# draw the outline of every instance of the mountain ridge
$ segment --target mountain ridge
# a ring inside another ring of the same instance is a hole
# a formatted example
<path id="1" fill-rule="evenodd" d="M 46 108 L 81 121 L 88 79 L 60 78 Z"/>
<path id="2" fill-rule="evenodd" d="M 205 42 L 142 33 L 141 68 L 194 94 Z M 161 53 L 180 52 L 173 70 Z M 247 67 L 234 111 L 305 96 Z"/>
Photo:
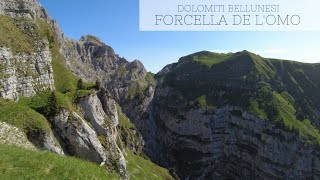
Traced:
<path id="1" fill-rule="evenodd" d="M 309 175 L 296 174 L 301 171 L 298 170 L 291 176 L 286 169 L 276 172 L 271 169 L 281 169 L 280 165 L 284 167 L 298 167 L 280 162 L 275 158 L 284 158 L 289 152 L 296 155 L 289 158 L 306 158 L 306 155 L 297 154 L 295 148 L 289 150 L 287 146 L 295 147 L 292 142 L 306 144 L 301 147 L 305 146 L 313 150 L 312 155 L 316 154 L 319 144 L 319 109 L 318 105 L 319 71 L 317 64 L 309 64 L 272 60 L 260 57 L 245 51 L 238 53 L 232 54 L 216 61 L 217 54 L 213 56 L 213 65 L 207 57 L 208 52 L 200 52 L 201 56 L 205 55 L 204 62 L 197 57 L 195 62 L 194 57 L 197 53 L 181 58 L 179 62 L 167 66 L 156 75 L 158 82 L 155 94 L 155 110 L 153 115 L 157 124 L 160 142 L 164 147 L 158 155 L 160 163 L 175 167 L 182 178 L 199 178 L 203 179 L 220 178 L 243 178 L 258 177 L 270 179 L 279 177 L 294 178 L 305 178 L 310 175 L 316 177 L 318 172 L 301 170 Z M 261 165 L 267 162 L 263 160 L 256 162 L 255 158 L 267 158 L 270 165 Z M 243 155 L 233 154 L 231 149 L 241 151 Z M 283 154 L 279 156 L 264 153 L 268 151 Z M 274 143 L 287 150 L 274 148 Z M 273 141 L 266 141 L 265 137 L 272 137 Z M 224 170 L 219 168 L 231 166 L 229 170 Z M 246 167 L 245 163 L 254 165 L 254 167 Z M 207 168 L 198 171 L 198 166 Z M 190 156 L 196 159 L 183 159 Z M 178 154 L 184 152 L 188 153 L 182 156 Z M 318 165 L 311 166 L 316 169 Z M 224 147 L 221 151 L 218 147 Z"/>
<path id="2" fill-rule="evenodd" d="M 320 65 L 280 61 L 261 57 L 247 51 L 225 54 L 221 54 L 203 51 L 182 57 L 178 62 L 168 65 L 155 75 L 147 72 L 142 63 L 137 60 L 130 62 L 116 54 L 113 49 L 92 35 L 86 35 L 77 40 L 66 38 L 58 25 L 35 0 L 8 1 L 0 0 L 0 20 L 4 20 L 7 29 L 0 29 L 0 85 L 1 106 L 0 117 L 0 129 L 14 129 L 20 136 L 8 137 L 4 133 L 0 134 L 0 138 L 5 140 L 23 137 L 16 145 L 50 151 L 62 155 L 73 156 L 99 164 L 109 172 L 116 174 L 121 179 L 130 179 L 152 177 L 160 179 L 222 179 L 226 178 L 237 179 L 303 179 L 320 177 L 319 143 L 320 115 Z M 8 29 L 20 36 L 2 36 Z M 152 163 L 156 163 L 171 170 L 164 169 Z M 37 119 L 29 120 L 30 115 Z M 140 166 L 145 163 L 149 165 Z"/>

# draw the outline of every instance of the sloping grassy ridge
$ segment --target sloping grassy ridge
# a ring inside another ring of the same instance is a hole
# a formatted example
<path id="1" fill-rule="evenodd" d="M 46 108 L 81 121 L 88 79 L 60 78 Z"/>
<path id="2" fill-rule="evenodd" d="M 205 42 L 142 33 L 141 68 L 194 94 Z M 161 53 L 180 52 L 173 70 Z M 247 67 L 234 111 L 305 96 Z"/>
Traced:
<path id="1" fill-rule="evenodd" d="M 258 96 L 251 98 L 248 110 L 262 119 L 268 120 L 272 120 L 274 122 L 279 123 L 284 125 L 286 129 L 296 131 L 302 137 L 308 141 L 312 143 L 320 143 L 320 134 L 318 129 L 311 123 L 309 119 L 297 119 L 296 115 L 297 111 L 294 107 L 295 100 L 289 93 L 285 91 L 280 94 L 272 90 L 270 86 L 266 85 L 268 86 L 261 88 L 258 92 Z"/>
<path id="2" fill-rule="evenodd" d="M 297 132 L 304 139 L 310 142 L 316 142 L 320 144 L 320 134 L 313 122 L 318 120 L 314 118 L 313 109 L 320 108 L 320 64 L 308 64 L 290 61 L 267 59 L 246 51 L 230 54 L 220 54 L 204 51 L 183 57 L 179 61 L 179 63 L 173 64 L 173 70 L 163 77 L 157 77 L 165 80 L 164 84 L 173 88 L 172 94 L 168 97 L 167 102 L 169 107 L 175 107 L 175 99 L 183 97 L 187 109 L 203 107 L 210 111 L 226 105 L 231 105 L 240 106 L 263 119 L 272 121 L 288 130 Z"/>
<path id="3" fill-rule="evenodd" d="M 84 179 L 82 180 L 91 179 L 119 179 L 114 175 L 107 172 L 104 168 L 92 163 L 75 158 L 71 157 L 63 157 L 56 154 L 51 153 L 47 152 L 38 152 L 7 145 L 0 145 L 0 179 Z"/>
<path id="4" fill-rule="evenodd" d="M 17 19 L 13 19 L 9 17 L 4 16 L 0 16 L 0 25 L 1 23 L 0 30 L 0 47 L 6 47 L 11 49 L 14 54 L 18 53 L 19 52 L 32 53 L 30 52 L 34 51 L 33 44 L 34 40 L 33 38 L 25 34 L 21 28 L 16 24 L 18 24 L 18 20 Z"/>
<path id="5" fill-rule="evenodd" d="M 0 100 L 0 120 L 1 122 L 5 122 L 14 126 L 18 128 L 27 134 L 32 134 L 40 132 L 46 132 L 50 131 L 50 126 L 45 117 L 37 112 L 26 106 L 7 100 Z"/>

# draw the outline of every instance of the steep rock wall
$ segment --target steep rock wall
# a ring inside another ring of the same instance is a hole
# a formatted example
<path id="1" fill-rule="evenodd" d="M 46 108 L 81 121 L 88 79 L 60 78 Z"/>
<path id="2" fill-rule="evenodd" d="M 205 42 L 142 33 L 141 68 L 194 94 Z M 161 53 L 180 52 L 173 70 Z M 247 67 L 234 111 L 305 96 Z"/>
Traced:
<path id="1" fill-rule="evenodd" d="M 47 47 L 38 53 L 33 53 L 32 55 L 22 54 L 16 55 L 12 55 L 12 52 L 8 49 L 4 48 L 0 48 L 0 76 L 2 77 L 0 80 L 0 97 L 8 99 L 18 100 L 20 96 L 30 97 L 34 95 L 38 92 L 45 90 L 53 90 L 54 86 L 53 73 L 51 63 L 51 58 L 50 53 L 48 47 Z"/>
<path id="2" fill-rule="evenodd" d="M 155 117 L 158 129 L 158 135 L 161 146 L 161 153 L 157 155 L 158 161 L 167 167 L 175 169 L 181 178 L 200 179 L 216 179 L 224 178 L 247 179 L 297 179 L 320 178 L 319 149 L 318 143 L 313 145 L 303 140 L 294 132 L 286 131 L 284 127 L 266 120 L 262 120 L 245 111 L 239 107 L 227 106 L 220 108 L 213 112 L 209 112 L 205 109 L 192 109 L 183 111 L 179 110 L 179 117 L 177 117 L 172 108 L 168 109 L 165 105 L 160 103 L 155 105 Z"/>

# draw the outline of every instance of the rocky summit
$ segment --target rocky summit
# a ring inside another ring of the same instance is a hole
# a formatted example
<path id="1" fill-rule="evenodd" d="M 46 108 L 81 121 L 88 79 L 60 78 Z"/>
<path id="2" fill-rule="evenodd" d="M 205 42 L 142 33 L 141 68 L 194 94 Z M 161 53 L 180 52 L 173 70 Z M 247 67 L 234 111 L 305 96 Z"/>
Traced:
<path id="1" fill-rule="evenodd" d="M 36 0 L 0 0 L 0 157 L 0 179 L 31 178 L 37 179 L 46 177 L 66 179 L 217 179 L 320 179 L 320 64 L 308 64 L 290 61 L 265 58 L 247 51 L 235 53 L 221 54 L 205 51 L 199 52 L 183 57 L 176 63 L 168 65 L 156 74 L 147 71 L 139 60 L 130 62 L 116 54 L 113 49 L 94 36 L 85 34 L 79 41 L 64 36 L 56 21 L 51 18 L 43 7 Z"/>

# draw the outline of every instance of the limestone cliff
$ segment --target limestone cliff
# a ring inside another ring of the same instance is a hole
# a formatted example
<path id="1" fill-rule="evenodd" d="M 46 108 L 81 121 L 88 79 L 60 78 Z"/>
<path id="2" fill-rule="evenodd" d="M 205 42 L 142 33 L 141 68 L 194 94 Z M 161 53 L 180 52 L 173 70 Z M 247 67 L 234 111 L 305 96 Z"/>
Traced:
<path id="1" fill-rule="evenodd" d="M 150 72 L 148 73 L 141 62 L 137 60 L 129 62 L 125 59 L 118 56 L 111 47 L 108 46 L 96 37 L 89 35 L 87 35 L 82 37 L 79 41 L 70 39 L 65 39 L 62 51 L 67 59 L 67 64 L 73 73 L 87 81 L 100 81 L 102 85 L 108 92 L 109 96 L 117 102 L 122 108 L 122 109 L 143 135 L 145 141 L 153 141 L 154 132 L 151 127 L 155 125 L 149 122 L 150 117 L 149 116 L 149 105 L 153 97 L 155 84 L 154 75 Z M 146 146 L 146 151 L 153 151 L 148 146 Z"/>
<path id="2" fill-rule="evenodd" d="M 51 62 L 52 60 L 49 49 L 49 43 L 50 39 L 43 38 L 45 32 L 39 26 L 39 20 L 43 20 L 50 25 L 55 33 L 55 37 L 61 42 L 64 38 L 64 36 L 56 21 L 50 18 L 44 8 L 35 0 L 25 0 L 21 1 L 17 0 L 2 0 L 0 3 L 1 34 L 2 34 L 0 49 L 0 96 L 9 99 L 18 100 L 19 96 L 24 96 L 29 97 L 40 91 L 54 89 L 53 74 Z"/>
<path id="3" fill-rule="evenodd" d="M 158 82 L 153 101 L 153 117 L 156 124 L 160 150 L 153 156 L 155 160 L 169 168 L 173 168 L 182 179 L 316 179 L 320 179 L 319 149 L 320 135 L 318 129 L 319 109 L 318 105 L 319 85 L 319 65 L 267 59 L 251 53 L 244 51 L 233 54 L 219 54 L 207 52 L 201 52 L 183 57 L 176 63 L 165 67 L 157 76 Z"/>

